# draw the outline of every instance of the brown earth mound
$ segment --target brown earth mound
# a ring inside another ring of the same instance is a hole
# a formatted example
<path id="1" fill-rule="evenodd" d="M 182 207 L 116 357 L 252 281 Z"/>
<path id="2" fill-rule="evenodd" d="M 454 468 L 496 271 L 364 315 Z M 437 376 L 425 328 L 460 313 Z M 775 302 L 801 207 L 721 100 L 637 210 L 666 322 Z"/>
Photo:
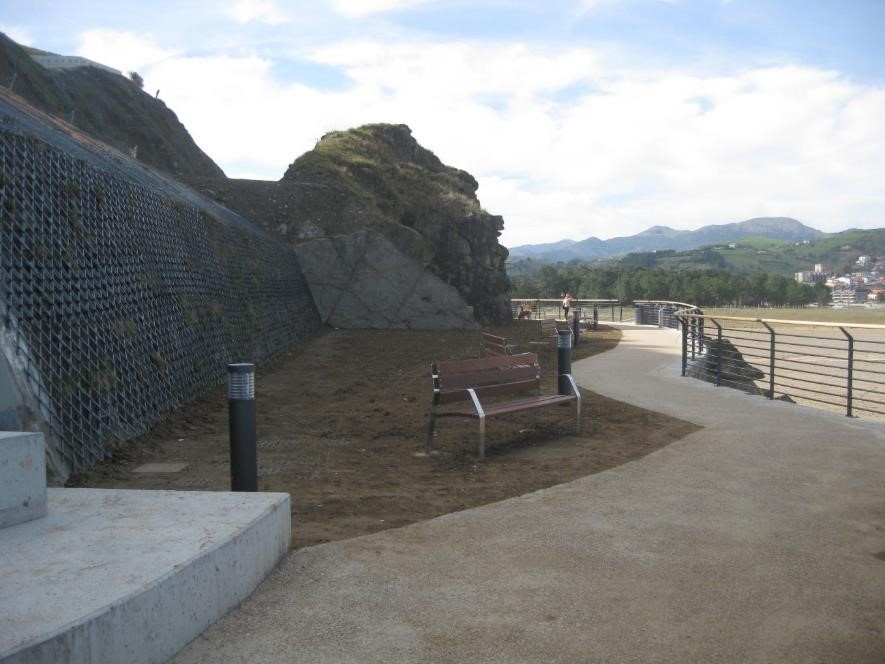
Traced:
<path id="1" fill-rule="evenodd" d="M 293 547 L 300 547 L 379 531 L 541 489 L 604 470 L 644 456 L 698 429 L 695 425 L 594 394 L 586 384 L 582 436 L 575 436 L 573 407 L 549 408 L 488 421 L 488 458 L 481 462 L 476 457 L 476 421 L 446 418 L 439 423 L 436 455 L 421 458 L 431 395 L 429 368 L 432 361 L 477 357 L 480 333 L 460 331 L 377 331 L 327 330 L 257 372 L 259 490 L 288 492 L 292 495 Z M 118 451 L 113 460 L 72 478 L 68 486 L 141 489 L 227 490 L 230 486 L 226 387 L 219 387 L 181 409 L 167 422 Z M 555 391 L 556 348 L 551 344 L 528 344 L 538 338 L 538 323 L 523 320 L 495 330 L 517 339 L 522 349 L 539 353 L 547 393 Z M 609 349 L 619 343 L 620 331 L 604 328 L 587 334 L 575 353 L 576 359 Z M 140 472 L 145 464 L 176 463 L 187 465 L 179 472 Z"/>

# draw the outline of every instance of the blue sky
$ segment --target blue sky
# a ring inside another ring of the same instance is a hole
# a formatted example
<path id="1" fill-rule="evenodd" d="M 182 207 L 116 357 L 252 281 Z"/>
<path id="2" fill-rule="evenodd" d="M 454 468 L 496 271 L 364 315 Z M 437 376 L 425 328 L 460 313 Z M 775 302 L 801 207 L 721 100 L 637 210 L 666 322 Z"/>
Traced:
<path id="1" fill-rule="evenodd" d="M 125 71 L 138 70 L 151 94 L 158 90 L 201 146 L 232 177 L 276 179 L 326 131 L 382 121 L 409 124 L 416 138 L 445 162 L 471 172 L 480 183 L 479 196 L 486 210 L 504 216 L 506 245 L 633 234 L 655 223 L 686 229 L 760 216 L 792 216 L 823 230 L 885 226 L 885 51 L 880 34 L 885 22 L 885 0 L 803 1 L 765 0 L 330 0 L 326 1 L 220 0 L 213 2 L 43 2 L 39 0 L 0 0 L 0 29 L 17 41 L 59 53 L 83 55 Z"/>

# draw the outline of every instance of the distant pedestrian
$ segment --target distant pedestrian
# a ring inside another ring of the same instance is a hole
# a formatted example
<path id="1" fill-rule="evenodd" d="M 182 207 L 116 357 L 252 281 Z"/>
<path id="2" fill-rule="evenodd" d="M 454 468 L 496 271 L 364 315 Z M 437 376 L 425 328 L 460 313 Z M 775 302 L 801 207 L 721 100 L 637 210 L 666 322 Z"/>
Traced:
<path id="1" fill-rule="evenodd" d="M 571 295 L 567 292 L 563 294 L 562 307 L 564 311 L 564 315 L 565 319 L 568 319 L 569 310 L 571 305 L 572 299 Z"/>

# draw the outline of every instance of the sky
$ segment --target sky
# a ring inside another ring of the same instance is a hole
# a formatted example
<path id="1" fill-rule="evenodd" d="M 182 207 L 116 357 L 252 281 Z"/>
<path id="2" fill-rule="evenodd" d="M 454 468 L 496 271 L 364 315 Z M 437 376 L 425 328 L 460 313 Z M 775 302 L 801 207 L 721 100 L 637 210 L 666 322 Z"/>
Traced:
<path id="1" fill-rule="evenodd" d="M 320 0 L 289 2 L 282 0 L 119 0 L 115 2 L 0 0 L 0 30 L 20 43 L 67 55 L 80 55 L 145 78 L 145 89 L 172 108 L 198 144 L 231 177 L 275 180 L 325 133 L 374 122 L 407 123 L 417 140 L 447 164 L 469 171 L 479 182 L 478 196 L 485 210 L 505 217 L 505 246 L 632 235 L 656 224 L 687 230 L 762 216 L 789 216 L 824 231 L 885 226 L 885 0 Z"/>

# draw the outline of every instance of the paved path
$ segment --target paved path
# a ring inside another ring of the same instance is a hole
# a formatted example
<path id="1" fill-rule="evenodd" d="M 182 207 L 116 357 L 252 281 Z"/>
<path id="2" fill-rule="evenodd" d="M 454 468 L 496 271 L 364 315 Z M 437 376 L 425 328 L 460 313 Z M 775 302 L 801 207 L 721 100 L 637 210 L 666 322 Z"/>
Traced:
<path id="1" fill-rule="evenodd" d="M 295 551 L 244 605 L 205 633 L 178 657 L 183 662 L 884 662 L 885 651 L 885 426 L 721 389 L 678 375 L 678 337 L 670 330 L 629 328 L 616 350 L 574 364 L 578 382 L 606 395 L 693 421 L 705 428 L 640 460 L 560 486 L 396 530 Z"/>

